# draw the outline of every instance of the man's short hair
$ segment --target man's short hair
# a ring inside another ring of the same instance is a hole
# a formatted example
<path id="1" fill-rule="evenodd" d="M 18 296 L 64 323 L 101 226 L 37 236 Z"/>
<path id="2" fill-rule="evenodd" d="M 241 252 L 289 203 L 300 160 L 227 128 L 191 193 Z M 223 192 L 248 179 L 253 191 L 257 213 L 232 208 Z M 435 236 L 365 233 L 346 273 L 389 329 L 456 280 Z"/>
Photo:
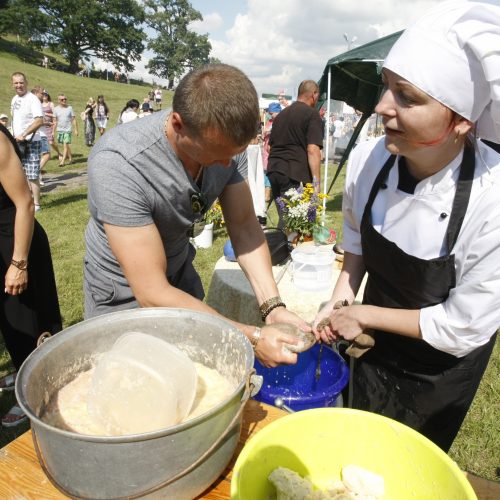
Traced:
<path id="1" fill-rule="evenodd" d="M 23 79 L 25 83 L 27 82 L 27 78 L 25 74 L 21 72 L 13 72 L 11 76 L 11 81 L 15 76 L 19 76 L 23 77 Z"/>
<path id="2" fill-rule="evenodd" d="M 311 80 L 305 80 L 300 83 L 300 84 L 298 88 L 298 96 L 305 96 L 309 97 L 310 96 L 314 93 L 319 91 L 319 87 L 318 85 L 315 81 Z"/>
<path id="3" fill-rule="evenodd" d="M 213 64 L 204 66 L 194 70 L 183 78 L 176 89 L 173 99 L 172 106 L 173 111 L 178 113 L 189 133 L 198 138 L 203 137 L 204 132 L 210 129 L 219 131 L 236 146 L 246 146 L 254 136 L 256 127 L 260 120 L 258 96 L 254 86 L 245 74 L 240 70 L 232 66 L 224 64 Z"/>

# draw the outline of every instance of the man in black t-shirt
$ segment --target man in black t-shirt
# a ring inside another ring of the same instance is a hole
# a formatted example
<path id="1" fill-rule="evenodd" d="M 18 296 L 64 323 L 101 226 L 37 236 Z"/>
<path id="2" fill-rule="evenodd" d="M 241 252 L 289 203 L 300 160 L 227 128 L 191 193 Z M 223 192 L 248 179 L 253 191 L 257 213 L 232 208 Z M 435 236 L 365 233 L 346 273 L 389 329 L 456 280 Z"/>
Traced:
<path id="1" fill-rule="evenodd" d="M 315 109 L 319 96 L 319 89 L 317 83 L 311 80 L 305 80 L 299 85 L 297 101 L 286 108 L 274 120 L 269 143 L 270 149 L 267 174 L 271 183 L 274 198 L 281 196 L 290 188 L 297 187 L 301 184 L 312 183 L 319 193 L 320 177 L 321 151 L 323 140 L 323 124 L 319 112 Z M 279 227 L 283 226 L 282 218 L 280 213 Z"/>

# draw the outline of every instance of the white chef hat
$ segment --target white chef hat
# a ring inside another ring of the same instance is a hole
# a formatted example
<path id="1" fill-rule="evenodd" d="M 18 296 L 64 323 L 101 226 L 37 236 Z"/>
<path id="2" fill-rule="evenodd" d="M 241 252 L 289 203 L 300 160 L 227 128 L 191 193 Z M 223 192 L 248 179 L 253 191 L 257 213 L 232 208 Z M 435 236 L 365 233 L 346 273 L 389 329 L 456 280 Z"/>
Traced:
<path id="1" fill-rule="evenodd" d="M 476 124 L 477 136 L 500 144 L 500 7 L 488 3 L 463 0 L 452 0 L 439 3 L 415 23 L 407 28 L 392 48 L 384 63 L 384 67 L 396 73 L 451 109 Z"/>

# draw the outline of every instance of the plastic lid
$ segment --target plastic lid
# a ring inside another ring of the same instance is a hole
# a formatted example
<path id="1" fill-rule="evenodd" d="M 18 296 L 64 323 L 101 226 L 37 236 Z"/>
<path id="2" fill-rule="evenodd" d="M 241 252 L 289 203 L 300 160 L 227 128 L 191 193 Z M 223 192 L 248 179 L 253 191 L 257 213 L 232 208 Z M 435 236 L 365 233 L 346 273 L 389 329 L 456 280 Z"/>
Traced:
<path id="1" fill-rule="evenodd" d="M 112 434 L 136 434 L 160 429 L 174 425 L 186 418 L 190 411 L 196 394 L 197 373 L 194 364 L 188 356 L 175 346 L 157 337 L 138 332 L 129 332 L 119 337 L 110 351 L 103 354 L 96 364 L 88 399 L 88 408 L 91 415 L 103 424 L 107 431 Z"/>
<path id="2" fill-rule="evenodd" d="M 325 265 L 332 264 L 335 258 L 334 254 L 330 248 L 310 245 L 304 245 L 294 249 L 291 254 L 294 261 L 305 264 L 314 265 Z"/>

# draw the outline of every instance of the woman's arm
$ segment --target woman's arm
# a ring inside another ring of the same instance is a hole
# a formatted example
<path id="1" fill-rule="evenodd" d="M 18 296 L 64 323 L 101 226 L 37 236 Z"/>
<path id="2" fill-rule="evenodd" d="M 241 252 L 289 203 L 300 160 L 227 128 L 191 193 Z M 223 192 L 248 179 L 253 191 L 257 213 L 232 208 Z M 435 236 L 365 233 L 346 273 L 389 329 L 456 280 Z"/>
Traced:
<path id="1" fill-rule="evenodd" d="M 345 252 L 342 270 L 336 284 L 331 298 L 318 313 L 313 324 L 313 329 L 318 339 L 320 338 L 324 341 L 330 342 L 335 337 L 332 331 L 328 325 L 320 331 L 317 328 L 319 322 L 331 316 L 334 310 L 334 306 L 337 302 L 346 300 L 349 304 L 353 303 L 365 274 L 365 268 L 362 256 L 347 252 Z"/>
<path id="2" fill-rule="evenodd" d="M 340 338 L 352 340 L 367 329 L 375 329 L 416 338 L 422 338 L 419 325 L 420 310 L 396 309 L 367 305 L 352 305 L 364 277 L 365 269 L 362 256 L 346 252 L 344 256 L 344 264 L 330 300 L 319 312 L 314 323 L 314 331 L 317 338 L 329 343 Z M 346 300 L 351 306 L 334 309 L 336 302 Z M 318 329 L 318 322 L 327 320 L 327 325 Z"/>
<path id="3" fill-rule="evenodd" d="M 16 214 L 14 224 L 14 243 L 12 259 L 18 262 L 23 261 L 27 262 L 34 226 L 34 203 L 19 159 L 11 143 L 4 134 L 0 134 L 0 153 L 2 160 L 0 164 L 0 183 L 16 207 Z M 25 291 L 28 281 L 28 274 L 27 269 L 21 269 L 12 264 L 8 268 L 5 278 L 5 290 L 7 294 L 16 295 Z"/>

